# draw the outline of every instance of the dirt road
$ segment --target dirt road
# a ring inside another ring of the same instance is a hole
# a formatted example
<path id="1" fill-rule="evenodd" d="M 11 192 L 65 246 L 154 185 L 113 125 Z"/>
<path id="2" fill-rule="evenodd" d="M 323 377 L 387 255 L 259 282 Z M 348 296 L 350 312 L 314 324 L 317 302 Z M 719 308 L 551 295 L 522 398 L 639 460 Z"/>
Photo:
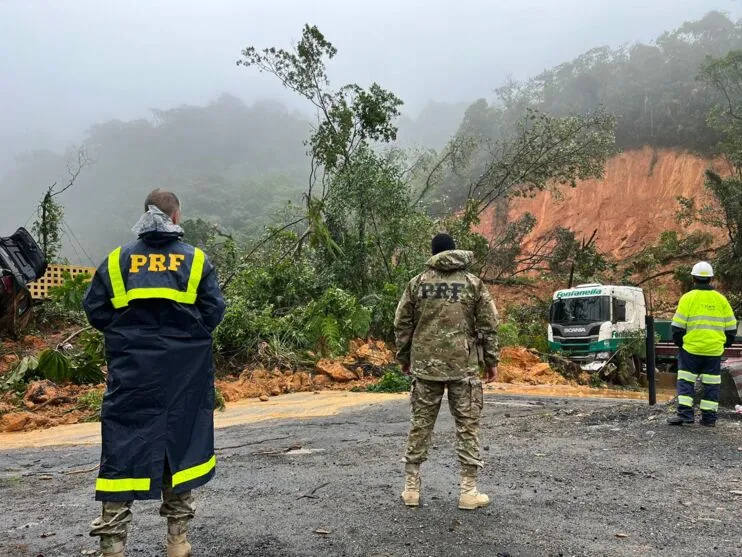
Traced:
<path id="1" fill-rule="evenodd" d="M 487 394 L 483 435 L 487 463 L 479 485 L 495 501 L 488 510 L 467 513 L 456 509 L 456 463 L 451 419 L 444 408 L 436 432 L 434 449 L 423 470 L 424 507 L 406 510 L 398 500 L 402 479 L 400 459 L 408 426 L 408 403 L 402 399 L 349 408 L 328 417 L 298 420 L 278 419 L 225 428 L 217 431 L 218 476 L 197 494 L 198 516 L 191 531 L 196 556 L 342 556 L 539 556 L 712 555 L 718 557 L 742 555 L 742 495 L 741 467 L 742 421 L 728 414 L 714 430 L 699 427 L 671 428 L 664 424 L 665 406 L 650 409 L 639 402 L 522 397 Z M 87 537 L 87 525 L 98 510 L 91 498 L 95 472 L 68 473 L 92 468 L 98 460 L 98 447 L 92 446 L 0 450 L 0 556 L 74 556 L 95 548 L 95 541 Z M 164 525 L 154 501 L 135 504 L 135 522 L 127 555 L 139 557 L 163 556 Z"/>

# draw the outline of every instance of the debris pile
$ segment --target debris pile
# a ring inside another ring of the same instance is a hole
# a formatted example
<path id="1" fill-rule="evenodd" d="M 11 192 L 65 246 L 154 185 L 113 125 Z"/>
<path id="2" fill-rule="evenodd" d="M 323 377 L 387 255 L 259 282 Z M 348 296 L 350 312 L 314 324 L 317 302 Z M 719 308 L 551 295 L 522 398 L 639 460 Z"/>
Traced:
<path id="1" fill-rule="evenodd" d="M 92 391 L 101 391 L 104 386 L 57 385 L 49 380 L 40 380 L 29 384 L 20 402 L 21 411 L 12 394 L 7 392 L 0 400 L 0 432 L 13 432 L 47 428 L 59 425 L 73 424 L 94 419 L 97 414 L 97 409 L 86 407 L 80 403 L 81 397 Z"/>
<path id="2" fill-rule="evenodd" d="M 509 383 L 539 385 L 565 385 L 569 382 L 547 363 L 542 362 L 536 354 L 523 347 L 509 347 L 502 349 L 501 362 L 498 368 L 499 372 L 498 382 Z"/>

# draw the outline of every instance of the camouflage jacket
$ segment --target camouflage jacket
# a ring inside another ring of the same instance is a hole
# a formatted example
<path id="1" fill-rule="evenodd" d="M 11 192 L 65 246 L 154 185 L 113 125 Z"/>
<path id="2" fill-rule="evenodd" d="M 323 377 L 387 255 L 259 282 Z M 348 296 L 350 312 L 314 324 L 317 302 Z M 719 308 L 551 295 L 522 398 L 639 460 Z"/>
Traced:
<path id="1" fill-rule="evenodd" d="M 494 303 L 486 287 L 481 280 L 465 271 L 473 256 L 472 252 L 459 250 L 441 252 L 427 261 L 428 269 L 409 282 L 397 307 L 395 318 L 395 337 L 398 350 L 397 357 L 401 364 L 408 364 L 416 377 L 427 380 L 440 381 L 458 380 L 478 374 L 480 363 L 488 367 L 497 365 L 499 358 L 497 339 L 498 314 Z M 483 362 L 478 356 L 477 343 L 481 347 Z"/>

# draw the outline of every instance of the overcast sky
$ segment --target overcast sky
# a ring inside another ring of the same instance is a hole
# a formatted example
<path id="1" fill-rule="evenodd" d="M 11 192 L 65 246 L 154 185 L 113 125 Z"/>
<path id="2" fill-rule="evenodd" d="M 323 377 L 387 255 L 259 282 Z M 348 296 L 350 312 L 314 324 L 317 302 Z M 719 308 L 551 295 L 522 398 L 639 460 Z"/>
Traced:
<path id="1" fill-rule="evenodd" d="M 7 159 L 13 147 L 54 147 L 80 140 L 90 125 L 101 120 L 149 117 L 148 109 L 205 103 L 226 91 L 250 101 L 270 96 L 299 108 L 303 106 L 266 76 L 234 65 L 243 46 L 287 46 L 298 39 L 303 23 L 316 24 L 340 52 L 331 68 L 331 77 L 336 84 L 352 81 L 367 84 L 374 80 L 397 93 L 406 103 L 405 112 L 414 115 L 428 101 L 469 101 L 489 95 L 509 74 L 520 80 L 568 59 L 592 47 L 649 40 L 687 20 L 699 18 L 712 9 L 723 10 L 736 19 L 742 16 L 742 2 L 729 0 L 173 0 L 0 0 L 0 160 Z"/>

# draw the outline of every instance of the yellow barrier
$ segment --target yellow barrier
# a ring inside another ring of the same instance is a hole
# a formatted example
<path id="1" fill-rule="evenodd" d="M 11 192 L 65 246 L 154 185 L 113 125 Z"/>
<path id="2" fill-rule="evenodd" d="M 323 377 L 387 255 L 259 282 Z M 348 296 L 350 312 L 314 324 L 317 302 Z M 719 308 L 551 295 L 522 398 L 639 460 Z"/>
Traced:
<path id="1" fill-rule="evenodd" d="M 44 275 L 36 281 L 27 285 L 30 291 L 33 299 L 44 299 L 48 297 L 50 288 L 61 286 L 64 282 L 63 274 L 67 271 L 73 278 L 82 274 L 88 274 L 91 278 L 96 270 L 95 268 L 78 266 L 62 265 L 53 264 L 55 265 L 49 265 Z"/>

